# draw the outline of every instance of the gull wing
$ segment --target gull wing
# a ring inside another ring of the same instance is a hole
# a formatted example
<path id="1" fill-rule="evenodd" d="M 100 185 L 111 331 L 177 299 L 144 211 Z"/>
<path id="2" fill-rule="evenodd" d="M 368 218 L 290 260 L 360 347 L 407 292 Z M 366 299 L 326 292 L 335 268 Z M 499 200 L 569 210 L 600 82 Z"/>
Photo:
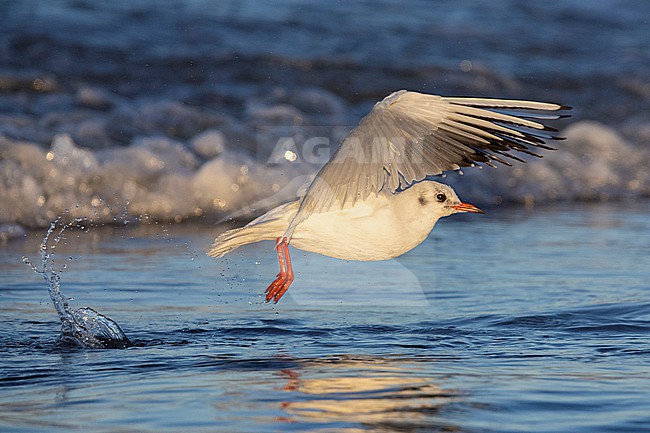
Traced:
<path id="1" fill-rule="evenodd" d="M 537 148 L 550 149 L 544 140 L 560 138 L 552 135 L 556 130 L 546 126 L 539 121 L 563 117 L 538 112 L 558 111 L 570 108 L 553 103 L 513 100 L 445 97 L 401 90 L 390 95 L 376 104 L 370 113 L 347 135 L 329 161 L 322 167 L 303 197 L 298 211 L 286 233 L 288 240 L 297 225 L 311 214 L 326 211 L 336 206 L 341 208 L 384 190 L 394 193 L 430 176 L 437 175 L 464 167 L 484 164 L 495 167 L 495 163 L 510 164 L 507 159 L 522 161 L 517 152 L 540 156 L 531 149 Z"/>

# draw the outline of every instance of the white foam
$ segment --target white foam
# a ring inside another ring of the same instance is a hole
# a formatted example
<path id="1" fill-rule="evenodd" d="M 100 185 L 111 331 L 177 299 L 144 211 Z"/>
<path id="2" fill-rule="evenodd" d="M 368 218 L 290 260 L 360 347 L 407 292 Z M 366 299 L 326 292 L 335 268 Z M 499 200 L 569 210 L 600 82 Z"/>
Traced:
<path id="1" fill-rule="evenodd" d="M 130 145 L 93 148 L 79 146 L 69 134 L 55 135 L 49 150 L 29 142 L 2 139 L 0 168 L 0 224 L 16 224 L 33 227 L 47 226 L 56 217 L 65 213 L 71 218 L 88 217 L 97 223 L 118 221 L 127 216 L 153 220 L 181 221 L 201 217 L 206 221 L 216 221 L 230 215 L 247 218 L 270 207 L 295 198 L 298 191 L 319 168 L 299 156 L 294 163 L 280 158 L 280 164 L 268 164 L 267 160 L 250 151 L 252 136 L 257 150 L 269 155 L 283 133 L 301 133 L 304 139 L 313 129 L 308 125 L 295 125 L 287 131 L 282 124 L 288 117 L 312 120 L 307 114 L 277 102 L 291 99 L 286 94 L 282 96 L 248 111 L 247 124 L 228 118 L 221 118 L 223 130 L 216 128 L 201 130 L 186 140 L 169 138 L 160 134 L 144 135 L 133 139 Z M 556 143 L 557 151 L 544 153 L 544 159 L 529 158 L 528 164 L 513 163 L 513 167 L 466 169 L 464 176 L 452 175 L 443 180 L 456 188 L 460 196 L 484 206 L 492 203 L 515 202 L 538 203 L 561 200 L 609 200 L 650 194 L 650 179 L 646 169 L 650 163 L 649 149 L 630 142 L 614 129 L 592 121 L 580 121 L 572 124 L 562 133 L 567 139 Z M 168 124 L 161 112 L 179 119 L 195 118 L 196 110 L 186 110 L 176 104 L 154 105 L 139 111 L 153 110 L 137 122 L 147 124 Z M 305 94 L 294 98 L 322 101 L 322 94 Z M 325 115 L 340 116 L 337 102 L 330 101 L 333 109 Z M 247 137 L 243 143 L 234 137 Z"/>
<path id="2" fill-rule="evenodd" d="M 226 147 L 226 138 L 222 131 L 210 129 L 199 134 L 192 138 L 190 142 L 190 147 L 200 156 L 207 159 L 211 159 L 222 153 Z"/>

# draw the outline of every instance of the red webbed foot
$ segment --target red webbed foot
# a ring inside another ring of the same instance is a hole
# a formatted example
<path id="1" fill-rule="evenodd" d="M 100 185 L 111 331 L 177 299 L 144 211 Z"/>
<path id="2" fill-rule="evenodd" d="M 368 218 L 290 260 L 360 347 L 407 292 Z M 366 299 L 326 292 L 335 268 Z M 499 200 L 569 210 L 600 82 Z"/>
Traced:
<path id="1" fill-rule="evenodd" d="M 276 304 L 286 292 L 294 280 L 294 276 L 288 247 L 288 240 L 285 238 L 278 238 L 276 247 L 280 269 L 276 279 L 268 287 L 265 292 L 266 296 L 266 303 L 272 300 Z"/>

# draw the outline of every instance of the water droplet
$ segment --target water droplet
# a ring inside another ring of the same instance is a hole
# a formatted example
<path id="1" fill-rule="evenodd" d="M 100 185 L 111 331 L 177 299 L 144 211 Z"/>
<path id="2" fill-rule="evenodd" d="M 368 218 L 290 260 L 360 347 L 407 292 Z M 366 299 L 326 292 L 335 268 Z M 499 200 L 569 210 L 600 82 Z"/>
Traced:
<path id="1" fill-rule="evenodd" d="M 290 150 L 286 150 L 284 154 L 284 158 L 288 161 L 292 162 L 296 161 L 297 157 L 297 154 L 294 152 Z"/>

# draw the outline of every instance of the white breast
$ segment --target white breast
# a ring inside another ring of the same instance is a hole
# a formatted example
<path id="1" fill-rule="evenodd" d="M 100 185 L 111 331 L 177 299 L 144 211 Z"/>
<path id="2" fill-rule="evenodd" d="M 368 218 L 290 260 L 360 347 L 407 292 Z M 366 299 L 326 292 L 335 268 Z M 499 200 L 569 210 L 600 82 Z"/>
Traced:
<path id="1" fill-rule="evenodd" d="M 352 207 L 311 215 L 297 227 L 290 244 L 301 249 L 341 259 L 367 261 L 384 260 L 400 256 L 420 244 L 429 234 L 438 218 L 415 211 L 397 199 L 398 195 L 388 195 L 371 196 L 366 201 L 358 202 Z"/>

